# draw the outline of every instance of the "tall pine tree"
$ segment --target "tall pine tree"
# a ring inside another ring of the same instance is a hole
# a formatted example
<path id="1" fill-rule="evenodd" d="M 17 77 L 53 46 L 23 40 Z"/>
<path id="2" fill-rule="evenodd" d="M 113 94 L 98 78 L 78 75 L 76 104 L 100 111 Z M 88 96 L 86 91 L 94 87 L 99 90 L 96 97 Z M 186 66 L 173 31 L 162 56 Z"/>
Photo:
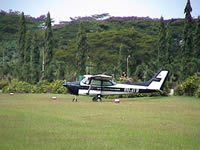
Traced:
<path id="1" fill-rule="evenodd" d="M 194 58 L 196 59 L 197 67 L 197 72 L 200 72 L 200 15 L 197 20 L 196 25 L 194 39 L 193 46 Z"/>
<path id="2" fill-rule="evenodd" d="M 172 39 L 172 35 L 170 27 L 170 23 L 167 23 L 167 25 L 166 30 L 167 28 L 166 32 L 167 30 L 166 35 L 166 54 L 167 62 L 166 63 L 170 65 L 173 61 L 173 50 L 172 43 L 173 43 Z"/>
<path id="3" fill-rule="evenodd" d="M 18 73 L 18 76 L 19 80 L 23 80 L 24 79 L 23 76 L 23 67 L 22 67 L 24 64 L 24 58 L 25 44 L 26 28 L 26 26 L 24 12 L 22 12 L 19 23 L 19 31 L 18 46 L 18 67 L 16 69 Z"/>
<path id="4" fill-rule="evenodd" d="M 49 81 L 53 81 L 54 77 L 53 72 L 54 74 L 53 65 L 53 50 L 54 46 L 53 39 L 52 27 L 51 22 L 50 14 L 48 11 L 46 23 L 45 26 L 46 24 L 45 37 L 45 71 L 44 76 L 45 74 L 45 79 Z"/>
<path id="5" fill-rule="evenodd" d="M 40 63 L 40 47 L 39 47 L 40 45 L 38 37 L 36 33 L 33 34 L 32 43 L 31 60 L 30 73 L 31 83 L 35 84 L 36 83 L 39 81 L 40 77 L 40 66 L 41 68 Z"/>
<path id="6" fill-rule="evenodd" d="M 77 70 L 78 70 L 77 74 L 82 75 L 86 74 L 86 63 L 88 52 L 88 47 L 86 39 L 86 33 L 84 28 L 82 22 L 80 22 L 78 35 L 77 36 L 77 51 L 76 56 L 77 66 Z"/>
<path id="7" fill-rule="evenodd" d="M 30 67 L 31 51 L 31 44 L 32 46 L 31 41 L 31 37 L 32 39 L 31 34 L 29 30 L 26 35 L 25 46 L 24 53 L 24 57 L 23 72 L 23 77 L 24 81 L 29 82 L 31 81 L 30 78 L 31 80 L 30 75 Z"/>
<path id="8" fill-rule="evenodd" d="M 121 42 L 119 50 L 119 54 L 117 55 L 119 55 L 118 60 L 117 70 L 119 78 L 122 74 L 123 70 L 123 59 L 122 52 L 124 48 L 123 44 Z"/>
<path id="9" fill-rule="evenodd" d="M 158 57 L 157 55 L 158 62 L 157 67 L 158 65 L 158 69 L 161 68 L 165 68 L 166 66 L 167 59 L 168 53 L 167 55 L 166 40 L 166 30 L 165 23 L 163 19 L 163 17 L 161 17 L 160 22 L 159 28 L 159 32 L 158 47 Z"/>
<path id="10" fill-rule="evenodd" d="M 193 27 L 192 23 L 193 23 L 191 15 L 192 9 L 190 2 L 190 0 L 188 0 L 186 6 L 184 10 L 185 15 L 184 26 L 183 41 L 182 54 L 181 52 L 182 58 L 181 70 L 182 74 L 182 80 L 183 80 L 194 73 L 194 67 L 192 62 L 193 50 L 192 52 L 193 48 L 192 42 L 193 40 Z"/>

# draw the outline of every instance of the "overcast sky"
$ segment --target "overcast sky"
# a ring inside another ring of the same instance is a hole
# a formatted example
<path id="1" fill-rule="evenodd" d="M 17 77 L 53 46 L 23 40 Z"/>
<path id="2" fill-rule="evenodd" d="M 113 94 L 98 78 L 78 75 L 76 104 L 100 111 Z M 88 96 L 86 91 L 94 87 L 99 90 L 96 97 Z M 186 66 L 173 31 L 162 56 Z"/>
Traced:
<path id="1" fill-rule="evenodd" d="M 44 14 L 46 15 L 49 10 L 51 16 L 57 23 L 60 21 L 69 21 L 71 17 L 84 16 L 88 16 L 96 14 L 108 13 L 112 16 L 131 16 L 146 17 L 148 16 L 152 18 L 159 18 L 163 15 L 164 19 L 179 18 L 184 18 L 184 10 L 187 0 L 0 0 L 0 9 L 8 12 L 11 8 L 14 11 L 18 11 L 22 12 L 23 11 L 26 15 L 30 15 L 34 17 L 38 17 Z M 192 16 L 196 18 L 200 15 L 200 0 L 190 0 L 193 9 Z"/>

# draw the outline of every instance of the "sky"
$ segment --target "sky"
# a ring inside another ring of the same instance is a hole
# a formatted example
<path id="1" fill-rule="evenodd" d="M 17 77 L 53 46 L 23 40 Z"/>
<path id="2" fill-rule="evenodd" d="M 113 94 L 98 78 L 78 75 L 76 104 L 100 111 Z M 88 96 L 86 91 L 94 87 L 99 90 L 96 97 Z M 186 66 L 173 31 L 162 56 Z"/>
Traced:
<path id="1" fill-rule="evenodd" d="M 29 15 L 33 17 L 38 17 L 45 14 L 45 15 L 50 11 L 51 17 L 57 23 L 60 21 L 70 21 L 70 17 L 74 18 L 78 16 L 84 17 L 85 16 L 90 16 L 96 14 L 108 13 L 112 16 L 122 16 L 120 17 L 129 16 L 147 17 L 154 18 L 159 18 L 163 15 L 164 19 L 179 18 L 184 18 L 184 10 L 187 0 L 0 0 L 0 9 L 8 12 L 11 8 L 14 11 L 18 11 L 22 12 L 23 11 L 25 15 Z M 196 18 L 200 15 L 200 0 L 191 0 L 191 5 L 193 9 L 192 14 L 193 17 Z"/>

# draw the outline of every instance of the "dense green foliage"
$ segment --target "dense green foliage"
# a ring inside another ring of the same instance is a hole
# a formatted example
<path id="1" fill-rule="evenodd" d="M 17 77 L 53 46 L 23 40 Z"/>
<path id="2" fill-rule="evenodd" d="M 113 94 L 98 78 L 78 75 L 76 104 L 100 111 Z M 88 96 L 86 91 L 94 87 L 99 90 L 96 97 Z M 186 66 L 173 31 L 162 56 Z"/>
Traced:
<path id="1" fill-rule="evenodd" d="M 26 35 L 25 45 L 24 54 L 24 62 L 22 72 L 24 81 L 29 82 L 31 82 L 31 73 L 30 75 L 31 69 L 30 71 L 31 65 L 31 45 L 32 47 L 31 42 L 32 38 L 31 35 L 30 30 Z"/>
<path id="2" fill-rule="evenodd" d="M 76 57 L 75 61 L 77 62 L 76 69 L 77 67 L 77 74 L 80 75 L 85 75 L 86 73 L 86 65 L 88 58 L 88 51 L 87 53 L 88 48 L 86 40 L 87 40 L 86 37 L 85 29 L 84 28 L 82 23 L 80 23 L 79 28 L 78 34 L 77 37 L 76 55 L 75 59 Z"/>
<path id="3" fill-rule="evenodd" d="M 38 18 L 34 18 L 30 16 L 26 16 L 22 13 L 15 11 L 16 12 L 10 11 L 9 13 L 2 11 L 0 11 L 0 46 L 1 44 L 0 51 L 0 78 L 15 78 L 25 80 L 23 79 L 24 67 L 26 67 L 24 64 L 25 43 L 29 51 L 25 54 L 29 55 L 25 58 L 31 57 L 29 48 L 32 48 L 32 43 L 28 42 L 26 42 L 26 39 L 30 39 L 32 37 L 27 37 L 32 35 L 32 31 L 36 31 L 37 35 L 41 37 L 42 30 L 44 21 L 46 17 L 43 15 Z M 27 36 L 27 34 L 26 36 L 27 31 L 31 33 Z M 36 44 L 39 46 L 41 45 Z"/>
<path id="4" fill-rule="evenodd" d="M 179 82 L 198 72 L 200 64 L 199 45 L 200 38 L 199 33 L 199 19 L 191 18 L 191 6 L 189 0 L 184 10 L 186 15 L 185 19 L 176 19 L 164 20 L 164 18 L 158 19 L 131 17 L 110 17 L 109 14 L 94 15 L 89 17 L 83 17 L 71 18 L 71 22 L 60 22 L 59 24 L 52 26 L 52 21 L 49 13 L 38 18 L 34 18 L 30 16 L 26 16 L 17 12 L 0 12 L 0 45 L 0 79 L 8 78 L 15 79 L 20 79 L 34 84 L 41 80 L 45 79 L 49 81 L 58 80 L 75 80 L 81 74 L 89 73 L 92 74 L 102 73 L 111 74 L 118 80 L 122 73 L 128 71 L 128 76 L 137 81 L 145 81 L 152 77 L 160 68 L 167 69 L 170 71 L 170 88 L 172 88 Z M 22 78 L 17 74 L 21 74 L 25 77 Z M 195 35 L 193 40 L 192 35 Z M 24 62 L 19 64 L 18 62 Z"/>
<path id="5" fill-rule="evenodd" d="M 194 56 L 198 56 L 196 57 L 194 57 L 194 62 L 196 63 L 197 67 L 197 72 L 200 72 L 200 16 L 196 22 L 196 29 L 195 27 L 194 41 L 193 46 L 194 50 L 193 48 Z"/>
<path id="6" fill-rule="evenodd" d="M 175 95 L 184 95 L 191 96 L 195 96 L 196 92 L 197 94 L 199 90 L 198 88 L 200 87 L 200 77 L 196 75 L 195 75 L 193 76 L 192 76 L 188 78 L 178 86 L 176 87 L 175 91 Z"/>
<path id="7" fill-rule="evenodd" d="M 199 87 L 196 91 L 195 93 L 195 97 L 200 98 L 200 85 Z"/>
<path id="8" fill-rule="evenodd" d="M 184 26 L 183 41 L 182 54 L 181 58 L 182 62 L 182 67 L 181 65 L 182 71 L 182 78 L 185 79 L 189 76 L 193 75 L 196 70 L 196 63 L 193 62 L 194 55 L 193 50 L 193 20 L 191 15 L 192 9 L 190 2 L 190 0 L 188 0 L 184 11 L 185 15 Z"/>
<path id="9" fill-rule="evenodd" d="M 167 62 L 168 56 L 167 49 L 166 34 L 166 27 L 162 16 L 160 20 L 159 30 L 158 45 L 158 54 L 157 58 L 158 60 L 157 65 L 158 63 L 158 68 L 163 67 L 165 68 L 168 63 Z"/>
<path id="10" fill-rule="evenodd" d="M 27 67 L 26 61 L 30 56 L 27 51 L 27 54 L 26 51 L 28 49 L 25 49 L 25 42 L 27 45 L 28 41 L 26 43 L 25 39 L 26 41 L 26 25 L 25 21 L 24 12 L 22 12 L 19 24 L 19 32 L 18 47 L 18 63 L 17 65 L 22 67 L 17 68 L 18 72 L 18 76 L 19 80 L 25 80 L 29 77 L 26 78 L 25 76 L 28 74 L 24 74 L 27 68 L 26 65 Z M 25 52 L 26 54 L 26 59 L 25 56 Z M 29 49 L 28 50 L 29 52 Z"/>
<path id="11" fill-rule="evenodd" d="M 35 83 L 34 84 L 38 82 L 40 78 L 40 67 L 41 69 L 40 60 L 40 48 L 38 35 L 35 32 L 33 35 L 33 38 L 31 42 L 32 42 L 31 57 L 32 55 L 31 59 L 30 70 L 30 79 L 31 83 Z"/>
<path id="12" fill-rule="evenodd" d="M 45 42 L 44 40 L 45 44 L 44 46 L 45 48 L 45 53 L 44 51 L 45 56 L 44 59 L 45 57 L 44 63 L 45 61 L 44 72 L 44 78 L 49 81 L 53 81 L 54 80 L 53 71 L 54 73 L 53 68 L 53 50 L 54 46 L 53 35 L 52 31 L 50 14 L 48 11 L 46 23 L 45 26 L 46 24 L 45 35 Z"/>
<path id="13" fill-rule="evenodd" d="M 61 94 L 65 94 L 67 93 L 67 89 L 66 88 L 62 86 L 63 82 L 62 80 L 56 80 L 50 83 L 48 81 L 44 80 L 41 81 L 34 85 L 31 84 L 27 82 L 23 81 L 18 81 L 14 80 L 9 84 L 5 81 L 7 80 L 3 80 L 3 82 L 0 82 L 0 86 L 2 86 L 4 94 L 5 93 L 15 92 L 18 93 L 50 93 Z"/>
<path id="14" fill-rule="evenodd" d="M 0 83 L 0 89 L 2 89 L 8 85 L 8 81 L 6 80 L 1 80 Z"/>

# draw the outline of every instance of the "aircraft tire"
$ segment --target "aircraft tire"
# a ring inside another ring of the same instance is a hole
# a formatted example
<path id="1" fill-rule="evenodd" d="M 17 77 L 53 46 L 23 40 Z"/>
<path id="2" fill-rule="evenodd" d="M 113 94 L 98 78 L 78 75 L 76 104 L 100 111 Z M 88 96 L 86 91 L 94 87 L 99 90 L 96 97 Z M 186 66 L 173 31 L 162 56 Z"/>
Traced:
<path id="1" fill-rule="evenodd" d="M 97 102 L 101 102 L 102 101 L 101 98 L 98 97 L 97 100 Z"/>
<path id="2" fill-rule="evenodd" d="M 95 102 L 97 102 L 97 97 L 93 97 L 92 101 Z"/>
<path id="3" fill-rule="evenodd" d="M 102 101 L 101 96 L 102 95 L 98 95 L 94 97 L 93 97 L 92 101 L 95 102 L 101 102 Z"/>
<path id="4" fill-rule="evenodd" d="M 102 101 L 101 96 L 102 95 L 97 95 L 96 100 L 97 98 L 97 102 L 101 102 Z"/>

